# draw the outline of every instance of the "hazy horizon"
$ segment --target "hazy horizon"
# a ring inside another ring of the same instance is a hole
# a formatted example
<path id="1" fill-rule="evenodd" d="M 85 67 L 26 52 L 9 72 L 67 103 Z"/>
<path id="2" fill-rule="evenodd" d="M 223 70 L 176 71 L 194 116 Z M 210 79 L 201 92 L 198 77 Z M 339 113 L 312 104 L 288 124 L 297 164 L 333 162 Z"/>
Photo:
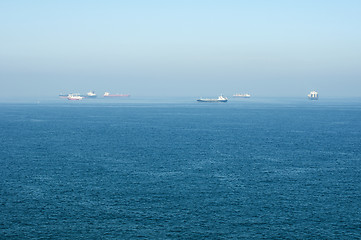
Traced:
<path id="1" fill-rule="evenodd" d="M 0 2 L 0 30 L 0 98 L 25 97 L 49 97 L 71 92 L 85 93 L 92 90 L 101 95 L 106 91 L 114 93 L 128 93 L 134 96 L 216 96 L 220 94 L 249 93 L 255 96 L 270 97 L 275 96 L 304 97 L 312 90 L 318 90 L 321 97 L 361 97 L 361 34 L 359 30 L 361 1 L 300 1 L 296 2 L 282 1 L 185 1 L 179 2 L 157 1 L 108 1 L 104 2 L 90 1 L 19 1 Z"/>

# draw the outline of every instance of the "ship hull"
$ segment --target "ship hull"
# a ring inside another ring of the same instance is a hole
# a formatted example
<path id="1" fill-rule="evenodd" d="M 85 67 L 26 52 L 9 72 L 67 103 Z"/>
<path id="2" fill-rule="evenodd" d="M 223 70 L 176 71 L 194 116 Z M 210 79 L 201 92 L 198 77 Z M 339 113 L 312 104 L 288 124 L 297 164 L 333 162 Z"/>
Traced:
<path id="1" fill-rule="evenodd" d="M 203 99 L 199 99 L 196 101 L 201 102 L 226 102 L 229 100 L 223 100 L 211 99 L 207 100 Z"/>
<path id="2" fill-rule="evenodd" d="M 108 95 L 103 97 L 108 98 L 116 98 L 119 97 L 117 98 L 122 97 L 130 97 L 130 95 Z"/>

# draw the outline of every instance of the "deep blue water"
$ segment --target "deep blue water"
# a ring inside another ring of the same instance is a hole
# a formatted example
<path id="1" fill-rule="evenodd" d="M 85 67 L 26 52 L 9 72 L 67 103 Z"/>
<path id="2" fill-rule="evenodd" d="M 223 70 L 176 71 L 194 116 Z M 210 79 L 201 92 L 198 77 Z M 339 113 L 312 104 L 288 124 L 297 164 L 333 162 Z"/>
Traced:
<path id="1" fill-rule="evenodd" d="M 5 239 L 275 239 L 356 239 L 361 237 L 361 101 L 339 101 L 275 100 L 270 99 L 265 101 L 237 100 L 226 103 L 199 103 L 191 101 L 156 102 L 72 102 L 68 101 L 36 104 L 0 103 L 0 238 Z"/>

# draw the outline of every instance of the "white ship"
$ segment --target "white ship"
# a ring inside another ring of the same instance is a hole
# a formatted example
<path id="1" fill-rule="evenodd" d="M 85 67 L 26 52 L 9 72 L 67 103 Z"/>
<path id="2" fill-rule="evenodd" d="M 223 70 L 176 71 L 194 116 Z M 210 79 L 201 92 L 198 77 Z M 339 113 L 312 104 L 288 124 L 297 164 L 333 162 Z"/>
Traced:
<path id="1" fill-rule="evenodd" d="M 219 99 L 211 99 L 205 98 L 201 98 L 196 101 L 200 102 L 226 102 L 229 100 L 226 98 L 222 96 L 224 95 L 222 95 L 217 98 Z"/>
<path id="2" fill-rule="evenodd" d="M 105 92 L 103 96 L 104 97 L 130 97 L 130 95 L 128 94 L 110 94 L 109 92 Z"/>
<path id="3" fill-rule="evenodd" d="M 319 96 L 317 91 L 312 91 L 308 94 L 308 98 L 311 100 L 318 100 Z"/>
<path id="4" fill-rule="evenodd" d="M 238 94 L 234 94 L 233 97 L 242 98 L 250 98 L 251 96 L 252 95 L 245 93 L 247 94 L 243 94 L 237 93 Z"/>
<path id="5" fill-rule="evenodd" d="M 78 93 L 73 94 L 75 93 L 71 94 L 69 94 L 67 98 L 69 100 L 81 100 L 85 97 L 80 96 Z"/>
<path id="6" fill-rule="evenodd" d="M 86 96 L 88 98 L 96 98 L 97 96 L 94 91 L 91 91 L 87 93 Z"/>

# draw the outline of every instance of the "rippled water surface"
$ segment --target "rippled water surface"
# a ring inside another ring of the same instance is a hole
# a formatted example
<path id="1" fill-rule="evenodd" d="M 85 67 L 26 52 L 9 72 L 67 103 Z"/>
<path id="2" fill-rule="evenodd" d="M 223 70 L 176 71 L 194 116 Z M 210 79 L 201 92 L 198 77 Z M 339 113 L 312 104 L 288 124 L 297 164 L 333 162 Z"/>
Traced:
<path id="1" fill-rule="evenodd" d="M 161 102 L 59 102 L 34 104 L 0 103 L 0 238 L 17 239 L 248 239 L 276 238 L 291 239 L 361 239 L 361 101 L 254 101 L 245 99 L 231 101 L 227 103 L 199 103 L 191 101 Z"/>

